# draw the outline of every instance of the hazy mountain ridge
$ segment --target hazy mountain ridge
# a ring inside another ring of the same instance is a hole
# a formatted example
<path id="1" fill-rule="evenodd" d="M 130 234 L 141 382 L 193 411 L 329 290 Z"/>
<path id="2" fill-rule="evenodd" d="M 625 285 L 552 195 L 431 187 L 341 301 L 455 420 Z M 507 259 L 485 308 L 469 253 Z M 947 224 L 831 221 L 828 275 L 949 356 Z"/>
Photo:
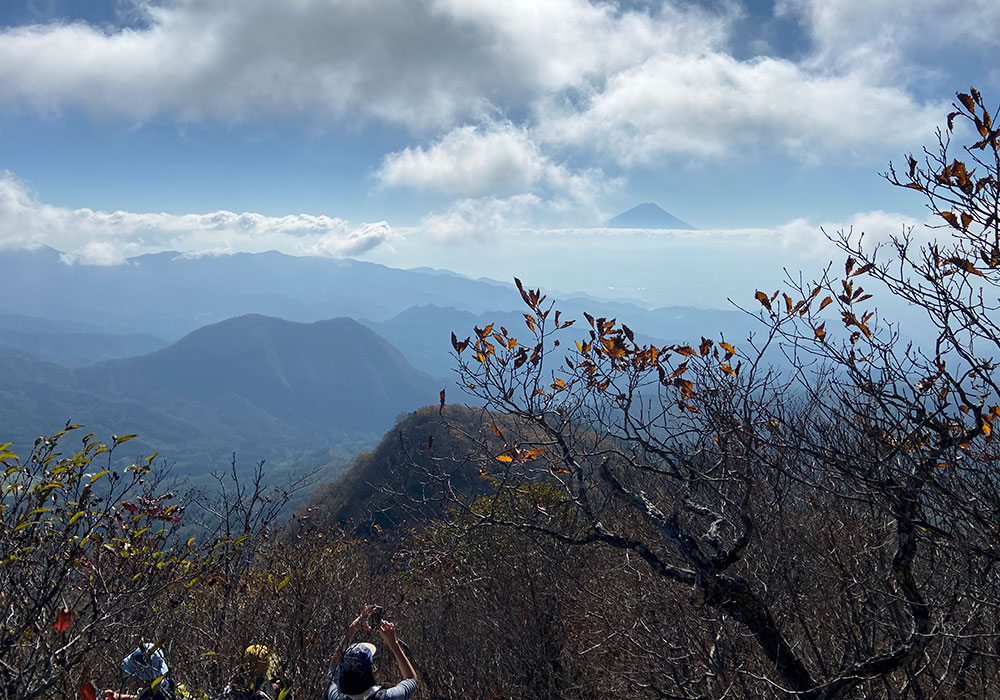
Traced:
<path id="1" fill-rule="evenodd" d="M 75 318 L 113 332 L 142 331 L 173 340 L 205 325 L 252 312 L 302 322 L 341 317 L 364 319 L 367 325 L 382 330 L 402 324 L 414 308 L 431 307 L 460 311 L 480 319 L 523 311 L 523 304 L 512 284 L 488 280 L 474 280 L 446 270 L 419 269 L 403 270 L 353 260 L 289 256 L 277 252 L 193 257 L 171 252 L 139 256 L 118 267 L 90 267 L 61 263 L 59 251 L 43 247 L 34 251 L 0 252 L 0 270 L 21 290 L 17 298 L 0 299 L 0 309 L 47 318 Z M 616 317 L 653 339 L 689 340 L 723 331 L 735 337 L 754 325 L 737 311 L 676 307 L 648 308 L 626 301 L 608 301 L 566 292 L 556 304 L 564 313 L 581 319 L 584 309 L 595 316 Z M 453 329 L 458 335 L 462 326 L 445 328 L 444 341 Z"/>
<path id="2" fill-rule="evenodd" d="M 199 329 L 167 348 L 145 356 L 106 362 L 72 370 L 29 357 L 0 357 L 0 416 L 7 436 L 24 449 L 42 431 L 54 432 L 69 418 L 108 438 L 111 433 L 135 432 L 140 435 L 131 445 L 138 452 L 159 451 L 184 471 L 205 469 L 204 460 L 213 461 L 213 468 L 235 450 L 250 460 L 285 458 L 381 434 L 398 414 L 435 400 L 441 382 L 413 368 L 398 351 L 372 331 L 347 318 L 304 324 L 251 314 Z"/>
<path id="3" fill-rule="evenodd" d="M 412 367 L 395 347 L 366 327 L 346 317 L 303 324 L 255 314 L 230 319 L 198 329 L 162 351 L 141 357 L 106 362 L 77 371 L 80 382 L 89 388 L 108 386 L 117 392 L 131 393 L 155 386 L 205 401 L 232 391 L 275 416 L 321 425 L 337 425 L 349 430 L 371 430 L 389 422 L 400 412 L 399 405 L 413 406 L 429 402 L 440 388 L 438 381 Z"/>
<path id="4" fill-rule="evenodd" d="M 100 324 L 101 329 L 148 333 L 174 339 L 205 325 L 251 312 L 298 321 L 312 321 L 343 316 L 387 319 L 415 304 L 457 305 L 478 313 L 493 308 L 512 308 L 517 302 L 517 294 L 510 285 L 473 280 L 458 275 L 402 270 L 349 259 L 295 257 L 275 252 L 192 256 L 169 251 L 132 258 L 122 265 L 99 267 L 64 263 L 59 251 L 44 246 L 33 251 L 0 251 L 0 271 L 19 295 L 0 299 L 0 310 L 47 318 L 73 318 Z"/>
<path id="5" fill-rule="evenodd" d="M 743 312 L 683 307 L 669 307 L 646 309 L 627 303 L 574 299 L 557 301 L 556 307 L 562 311 L 564 319 L 577 319 L 576 325 L 563 332 L 563 338 L 584 338 L 589 330 L 583 315 L 585 311 L 595 317 L 617 318 L 635 330 L 637 342 L 648 344 L 697 343 L 702 336 L 718 339 L 722 334 L 731 342 L 738 343 L 758 327 L 758 322 Z M 462 338 L 472 334 L 474 326 L 484 327 L 491 323 L 504 326 L 517 338 L 526 338 L 530 334 L 525 325 L 522 311 L 492 311 L 476 314 L 451 307 L 425 305 L 410 308 L 383 322 L 361 321 L 395 345 L 417 367 L 436 376 L 451 376 L 456 363 L 451 356 L 450 333 Z M 563 347 L 568 351 L 573 346 L 570 342 Z"/>
<path id="6" fill-rule="evenodd" d="M 0 268 L 20 293 L 0 300 L 0 318 L 36 333 L 62 328 L 94 334 L 99 351 L 116 352 L 115 346 L 130 330 L 141 329 L 180 340 L 155 352 L 68 371 L 45 363 L 57 356 L 22 341 L 18 352 L 33 351 L 39 358 L 0 358 L 7 377 L 3 424 L 9 439 L 32 440 L 39 432 L 56 431 L 68 417 L 103 435 L 135 431 L 141 437 L 131 445 L 181 460 L 184 470 L 196 469 L 200 459 L 221 459 L 235 450 L 250 460 L 283 458 L 363 438 L 374 442 L 400 413 L 434 402 L 440 389 L 449 388 L 449 400 L 461 400 L 461 392 L 454 387 L 450 335 L 469 336 L 474 326 L 505 325 L 516 338 L 527 339 L 521 298 L 510 284 L 470 279 L 446 270 L 400 270 L 353 260 L 293 257 L 278 252 L 194 257 L 171 252 L 140 256 L 114 268 L 67 265 L 56 249 L 40 248 L 34 251 L 0 252 Z M 636 331 L 638 341 L 660 345 L 722 335 L 737 345 L 757 323 L 742 312 L 672 307 L 647 309 L 635 304 L 572 295 L 555 303 L 565 317 L 579 320 L 561 336 L 568 341 L 588 335 L 583 312 L 625 322 Z M 24 314 L 71 320 L 28 319 Z M 340 315 L 369 319 L 358 323 Z"/>
<path id="7" fill-rule="evenodd" d="M 129 357 L 155 352 L 168 344 L 166 340 L 150 334 L 140 333 L 110 333 L 90 324 L 67 321 L 58 321 L 14 314 L 0 314 L 0 353 L 7 354 L 26 353 L 42 359 L 70 366 L 86 365 L 105 360 Z"/>

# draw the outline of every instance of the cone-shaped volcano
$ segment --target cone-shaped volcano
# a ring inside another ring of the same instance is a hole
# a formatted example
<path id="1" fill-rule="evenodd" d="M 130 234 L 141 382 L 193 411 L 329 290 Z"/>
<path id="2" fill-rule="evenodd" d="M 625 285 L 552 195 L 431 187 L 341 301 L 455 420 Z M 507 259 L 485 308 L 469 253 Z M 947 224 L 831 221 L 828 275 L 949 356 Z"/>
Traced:
<path id="1" fill-rule="evenodd" d="M 664 229 L 676 229 L 695 230 L 693 226 L 677 218 L 654 203 L 643 203 L 607 221 L 604 226 L 608 228 Z"/>

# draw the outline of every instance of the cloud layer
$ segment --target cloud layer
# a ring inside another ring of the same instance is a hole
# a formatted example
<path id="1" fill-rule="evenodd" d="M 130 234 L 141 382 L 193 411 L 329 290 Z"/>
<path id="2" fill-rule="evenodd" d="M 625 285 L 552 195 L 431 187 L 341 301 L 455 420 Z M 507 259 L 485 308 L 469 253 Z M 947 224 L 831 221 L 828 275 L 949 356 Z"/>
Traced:
<path id="1" fill-rule="evenodd" d="M 172 249 L 195 255 L 276 250 L 295 255 L 343 256 L 365 254 L 369 260 L 395 266 L 427 266 L 456 269 L 469 275 L 508 280 L 515 275 L 554 290 L 590 292 L 597 295 L 637 299 L 650 305 L 726 306 L 726 298 L 749 298 L 755 286 L 770 288 L 780 283 L 785 267 L 818 275 L 829 260 L 841 257 L 820 230 L 864 232 L 871 243 L 884 241 L 911 225 L 927 236 L 923 223 L 901 214 L 879 211 L 862 212 L 837 222 L 815 222 L 797 218 L 778 227 L 730 230 L 672 231 L 583 228 L 538 229 L 535 221 L 558 217 L 561 199 L 544 199 L 532 193 L 459 199 L 441 213 L 426 216 L 419 227 L 396 233 L 383 221 L 353 228 L 339 218 L 304 215 L 277 217 L 223 211 L 201 214 L 107 212 L 59 207 L 39 201 L 25 185 L 8 172 L 0 177 L 0 249 L 28 249 L 47 244 L 63 251 L 66 264 L 119 265 L 130 256 Z M 489 253 L 464 243 L 485 241 L 489 243 Z"/>
<path id="2" fill-rule="evenodd" d="M 777 57 L 735 59 L 728 51 L 740 6 L 729 2 L 714 12 L 674 0 L 634 10 L 589 0 L 367 0 L 172 0 L 139 3 L 149 26 L 116 30 L 79 23 L 24 26 L 0 31 L 0 64 L 19 68 L 0 72 L 0 96 L 6 104 L 50 111 L 76 106 L 101 117 L 143 120 L 162 114 L 184 121 L 207 119 L 235 122 L 279 116 L 318 120 L 377 120 L 441 138 L 430 150 L 443 150 L 471 133 L 496 140 L 517 135 L 516 130 L 488 128 L 498 114 L 522 113 L 517 126 L 533 130 L 532 140 L 520 157 L 539 160 L 536 150 L 557 142 L 587 151 L 593 146 L 616 163 L 659 162 L 672 156 L 723 155 L 735 147 L 775 145 L 807 159 L 813 151 L 858 150 L 885 136 L 878 120 L 893 119 L 889 140 L 903 144 L 925 134 L 939 116 L 939 105 L 916 102 L 895 74 L 891 80 L 875 66 L 904 64 L 920 47 L 913 37 L 937 16 L 947 17 L 943 34 L 956 37 L 992 6 L 942 9 L 943 0 L 906 3 L 907 21 L 899 32 L 876 31 L 897 16 L 876 3 L 782 0 L 778 10 L 801 21 L 813 50 L 797 63 Z M 387 179 L 394 180 L 394 166 L 424 151 L 405 151 L 388 165 Z M 499 159 L 485 168 L 493 179 L 504 167 Z M 456 189 L 457 174 L 442 178 L 445 189 Z M 975 44 L 984 51 L 996 43 L 991 37 Z"/>
<path id="3" fill-rule="evenodd" d="M 941 77 L 935 61 L 963 61 L 992 66 L 997 34 L 980 30 L 1000 22 L 1000 4 L 976 0 L 956 5 L 940 0 L 882 3 L 859 0 L 777 0 L 773 22 L 784 21 L 796 31 L 800 47 L 783 55 L 751 55 L 735 47 L 756 45 L 739 33 L 750 10 L 738 2 L 545 0 L 131 0 L 143 21 L 121 28 L 75 23 L 50 23 L 0 29 L 0 66 L 17 66 L 0 73 L 0 109 L 56 114 L 78 109 L 96 119 L 131 125 L 162 117 L 180 122 L 249 123 L 279 119 L 336 129 L 377 123 L 403 134 L 411 145 L 387 154 L 371 168 L 379 187 L 440 194 L 453 200 L 424 218 L 424 227 L 449 238 L 534 226 L 568 226 L 598 219 L 610 195 L 625 191 L 632 173 L 757 156 L 878 167 L 900 152 L 928 142 L 947 109 L 941 90 L 925 88 Z M 314 237 L 318 252 L 341 255 L 365 251 L 389 238 L 386 226 L 349 231 L 340 220 L 300 215 L 274 219 L 227 212 L 186 217 L 77 211 L 64 216 L 96 231 L 91 260 L 118 260 L 124 252 L 99 231 L 128 227 L 149 238 L 183 230 L 216 231 L 220 248 L 237 235 L 257 240 Z M 31 233 L 6 233 L 9 241 Z"/>
<path id="4" fill-rule="evenodd" d="M 338 218 L 303 214 L 280 217 L 270 217 L 255 213 L 238 213 L 223 211 L 201 214 L 136 213 L 120 211 L 112 212 L 64 208 L 41 202 L 23 183 L 10 173 L 1 173 L 0 178 L 0 249 L 22 249 L 48 245 L 66 252 L 65 261 L 91 265 L 117 265 L 131 255 L 166 250 L 228 253 L 241 251 L 254 252 L 275 249 L 291 254 L 340 257 L 359 255 L 393 239 L 395 234 L 384 221 L 351 229 L 346 221 Z"/>
<path id="5" fill-rule="evenodd" d="M 427 147 L 415 147 L 389 154 L 383 160 L 377 174 L 382 185 L 435 191 L 454 196 L 496 199 L 513 195 L 539 193 L 550 199 L 550 209 L 560 200 L 568 200 L 587 213 L 593 213 L 597 201 L 605 194 L 621 187 L 621 178 L 608 178 L 600 168 L 574 169 L 546 156 L 527 130 L 507 122 L 502 124 L 470 125 L 455 128 Z"/>
<path id="6" fill-rule="evenodd" d="M 81 23 L 36 25 L 9 29 L 0 34 L 0 64 L 20 68 L 0 74 L 0 97 L 47 110 L 75 104 L 98 114 L 142 119 L 165 113 L 186 120 L 209 118 L 238 121 L 260 116 L 317 113 L 326 117 L 363 115 L 411 127 L 445 124 L 490 110 L 490 105 L 523 103 L 540 93 L 574 88 L 674 46 L 702 47 L 718 41 L 718 25 L 695 10 L 681 11 L 667 6 L 655 15 L 616 12 L 612 6 L 577 0 L 509 0 L 503 3 L 480 0 L 175 0 L 161 3 L 141 2 L 149 27 L 111 31 Z"/>

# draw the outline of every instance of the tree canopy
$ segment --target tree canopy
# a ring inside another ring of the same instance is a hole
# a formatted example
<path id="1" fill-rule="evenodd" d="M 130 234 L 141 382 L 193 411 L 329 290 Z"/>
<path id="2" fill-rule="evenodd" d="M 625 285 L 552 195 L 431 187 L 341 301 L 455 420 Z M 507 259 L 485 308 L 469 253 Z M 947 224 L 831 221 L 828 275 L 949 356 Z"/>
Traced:
<path id="1" fill-rule="evenodd" d="M 997 631 L 997 526 L 1000 516 L 992 426 L 1000 414 L 1000 390 L 993 375 L 1000 337 L 994 317 L 1000 283 L 1000 132 L 980 93 L 960 93 L 936 144 L 885 173 L 889 183 L 921 193 L 940 226 L 934 239 L 908 228 L 886 242 L 871 244 L 861 232 L 841 231 L 829 236 L 845 255 L 843 266 L 809 282 L 791 279 L 784 290 L 757 292 L 750 308 L 760 319 L 760 331 L 740 344 L 708 333 L 697 342 L 659 347 L 638 343 L 633 329 L 615 319 L 586 317 L 582 337 L 541 292 L 516 282 L 526 307 L 523 328 L 479 327 L 466 339 L 452 338 L 463 385 L 496 415 L 517 416 L 485 471 L 501 490 L 519 492 L 522 499 L 496 499 L 497 509 L 470 509 L 468 527 L 508 527 L 547 534 L 567 547 L 599 546 L 638 557 L 676 595 L 686 590 L 689 612 L 662 630 L 659 644 L 682 648 L 678 673 L 665 673 L 647 686 L 668 697 L 719 697 L 739 689 L 759 695 L 811 698 L 983 695 L 995 687 L 994 641 Z M 903 343 L 899 326 L 878 312 L 878 303 L 893 296 L 921 309 L 936 337 L 927 347 Z M 541 483 L 550 485 L 546 502 L 526 496 Z M 621 631 L 641 647 L 646 632 Z M 971 133 L 971 142 L 957 147 L 953 140 Z M 639 687 L 622 681 L 623 692 Z"/>

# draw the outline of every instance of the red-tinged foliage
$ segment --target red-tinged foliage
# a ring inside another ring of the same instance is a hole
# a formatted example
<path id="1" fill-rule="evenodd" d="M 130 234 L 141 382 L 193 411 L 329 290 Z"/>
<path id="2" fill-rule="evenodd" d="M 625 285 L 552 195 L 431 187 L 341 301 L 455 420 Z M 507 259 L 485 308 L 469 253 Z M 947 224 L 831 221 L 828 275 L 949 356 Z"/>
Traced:
<path id="1" fill-rule="evenodd" d="M 72 614 L 70 610 L 64 606 L 60 606 L 57 610 L 56 614 L 56 618 L 52 625 L 52 626 L 57 632 L 64 633 L 69 629 L 72 621 Z"/>

